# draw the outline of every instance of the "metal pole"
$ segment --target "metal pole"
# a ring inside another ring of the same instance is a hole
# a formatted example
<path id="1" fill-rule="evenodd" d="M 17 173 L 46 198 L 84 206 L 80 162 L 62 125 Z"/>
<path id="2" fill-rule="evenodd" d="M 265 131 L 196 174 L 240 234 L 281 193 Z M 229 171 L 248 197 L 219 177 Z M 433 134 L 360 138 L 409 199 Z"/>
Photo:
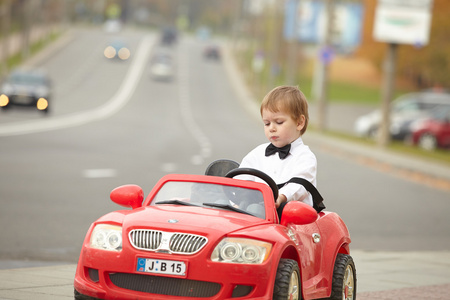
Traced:
<path id="1" fill-rule="evenodd" d="M 324 39 L 320 48 L 321 53 L 318 62 L 319 65 L 317 70 L 315 71 L 319 72 L 317 80 L 319 80 L 317 89 L 318 94 L 318 130 L 323 132 L 326 128 L 327 110 L 328 95 L 329 67 L 330 59 L 324 57 L 326 56 L 325 52 L 327 52 L 327 55 L 331 55 L 330 51 L 331 47 L 331 38 L 333 22 L 334 10 L 334 0 L 326 0 L 326 19 L 327 25 L 325 31 Z"/>
<path id="2" fill-rule="evenodd" d="M 278 35 L 278 16 L 279 14 L 277 5 L 273 5 L 270 9 L 271 10 L 269 18 L 271 18 L 270 25 L 270 44 L 269 49 L 270 53 L 269 66 L 268 81 L 267 86 L 268 86 L 267 90 L 271 90 L 275 84 L 275 78 L 276 76 L 275 69 L 278 65 L 279 47 L 280 41 Z"/>
<path id="3" fill-rule="evenodd" d="M 382 116 L 378 137 L 378 145 L 381 147 L 385 147 L 389 144 L 390 140 L 390 130 L 389 132 L 390 124 L 390 105 L 395 85 L 395 79 L 396 61 L 398 45 L 394 43 L 389 43 L 388 48 L 387 55 L 384 64 L 384 70 L 383 93 L 382 102 L 381 106 Z"/>
<path id="4" fill-rule="evenodd" d="M 286 73 L 286 84 L 289 85 L 294 85 L 295 83 L 295 77 L 297 69 L 297 40 L 296 29 L 297 25 L 299 22 L 297 13 L 295 13 L 294 18 L 295 18 L 294 23 L 294 34 L 288 42 L 288 47 Z M 298 8 L 299 2 L 298 4 L 298 0 L 295 0 L 295 4 L 294 7 Z"/>

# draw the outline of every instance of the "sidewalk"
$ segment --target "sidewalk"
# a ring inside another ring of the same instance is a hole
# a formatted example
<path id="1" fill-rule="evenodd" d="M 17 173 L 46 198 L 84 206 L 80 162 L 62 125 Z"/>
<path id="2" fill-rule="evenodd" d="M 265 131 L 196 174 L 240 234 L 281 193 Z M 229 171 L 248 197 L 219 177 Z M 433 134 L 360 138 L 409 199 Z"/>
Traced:
<path id="1" fill-rule="evenodd" d="M 398 300 L 449 299 L 450 291 L 450 251 L 446 252 L 369 252 L 356 250 L 352 252 L 357 271 L 357 300 L 363 300 L 394 299 Z M 55 266 L 32 268 L 24 268 L 5 270 L 0 270 L 0 300 L 23 300 L 27 299 L 40 300 L 73 299 L 73 283 L 76 265 L 59 265 Z"/>
<path id="2" fill-rule="evenodd" d="M 450 252 L 369 252 L 356 250 L 351 253 L 354 258 L 357 272 L 357 299 L 362 300 L 393 299 L 403 300 L 424 299 L 449 299 L 450 291 Z"/>

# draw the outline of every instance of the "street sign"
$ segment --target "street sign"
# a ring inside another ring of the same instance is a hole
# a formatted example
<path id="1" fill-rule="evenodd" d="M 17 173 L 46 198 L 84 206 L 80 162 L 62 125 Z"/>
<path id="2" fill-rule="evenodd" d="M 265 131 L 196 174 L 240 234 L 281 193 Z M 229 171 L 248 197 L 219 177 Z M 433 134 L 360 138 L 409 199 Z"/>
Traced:
<path id="1" fill-rule="evenodd" d="M 290 40 L 295 39 L 303 43 L 320 44 L 324 40 L 327 23 L 326 6 L 323 1 L 305 0 L 287 0 L 285 6 L 285 12 L 284 35 L 285 39 Z M 338 2 L 334 4 L 332 23 L 331 41 L 336 50 L 348 53 L 354 51 L 359 45 L 361 41 L 361 36 L 364 10 L 362 3 L 352 2 Z"/>
<path id="2" fill-rule="evenodd" d="M 433 0 L 378 0 L 375 16 L 375 20 L 373 36 L 376 41 L 400 44 L 424 45 L 428 44 L 431 20 L 431 10 Z"/>

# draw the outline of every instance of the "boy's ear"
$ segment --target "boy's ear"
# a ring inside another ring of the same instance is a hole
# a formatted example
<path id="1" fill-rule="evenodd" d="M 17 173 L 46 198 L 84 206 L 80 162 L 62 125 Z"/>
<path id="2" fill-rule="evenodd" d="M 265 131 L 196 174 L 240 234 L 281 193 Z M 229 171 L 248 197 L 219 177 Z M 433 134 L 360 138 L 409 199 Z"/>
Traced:
<path id="1" fill-rule="evenodd" d="M 306 119 L 304 115 L 301 115 L 298 121 L 297 122 L 297 128 L 300 132 L 302 130 L 305 125 L 305 121 Z"/>

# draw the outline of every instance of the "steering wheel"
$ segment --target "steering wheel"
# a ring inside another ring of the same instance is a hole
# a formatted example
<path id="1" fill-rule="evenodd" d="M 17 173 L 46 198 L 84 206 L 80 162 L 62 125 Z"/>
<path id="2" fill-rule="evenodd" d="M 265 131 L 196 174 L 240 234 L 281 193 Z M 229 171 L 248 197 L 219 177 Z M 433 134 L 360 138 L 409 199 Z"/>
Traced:
<path id="1" fill-rule="evenodd" d="M 237 168 L 228 172 L 225 176 L 225 177 L 230 178 L 232 178 L 239 175 L 250 175 L 255 176 L 261 179 L 267 183 L 271 189 L 272 190 L 275 201 L 278 197 L 278 189 L 277 185 L 273 179 L 265 173 L 259 170 L 251 168 Z"/>

